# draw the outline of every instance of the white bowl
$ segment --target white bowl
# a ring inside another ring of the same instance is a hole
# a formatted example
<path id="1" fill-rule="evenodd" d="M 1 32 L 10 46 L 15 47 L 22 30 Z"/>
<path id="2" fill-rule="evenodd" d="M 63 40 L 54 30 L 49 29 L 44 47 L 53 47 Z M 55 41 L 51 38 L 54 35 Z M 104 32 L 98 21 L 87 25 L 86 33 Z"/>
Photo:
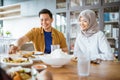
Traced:
<path id="1" fill-rule="evenodd" d="M 51 67 L 63 67 L 61 66 L 65 65 L 70 62 L 72 57 L 70 56 L 72 55 L 68 55 L 64 57 L 51 57 L 50 54 L 46 54 L 48 55 L 44 55 L 39 58 L 46 64 L 51 65 Z"/>

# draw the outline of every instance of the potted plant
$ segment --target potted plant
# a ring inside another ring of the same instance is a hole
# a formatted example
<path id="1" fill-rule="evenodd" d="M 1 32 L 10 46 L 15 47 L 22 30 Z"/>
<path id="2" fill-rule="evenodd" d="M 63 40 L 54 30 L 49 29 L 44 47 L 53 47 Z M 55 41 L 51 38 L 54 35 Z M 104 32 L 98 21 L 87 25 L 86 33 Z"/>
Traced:
<path id="1" fill-rule="evenodd" d="M 11 33 L 10 31 L 6 31 L 7 38 L 8 37 L 9 37 Z"/>

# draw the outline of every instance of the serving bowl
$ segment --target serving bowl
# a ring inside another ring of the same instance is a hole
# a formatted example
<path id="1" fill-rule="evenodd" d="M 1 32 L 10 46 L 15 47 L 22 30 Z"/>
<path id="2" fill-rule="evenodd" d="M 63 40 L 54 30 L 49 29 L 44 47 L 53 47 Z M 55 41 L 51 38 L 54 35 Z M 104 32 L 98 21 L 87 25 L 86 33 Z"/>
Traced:
<path id="1" fill-rule="evenodd" d="M 53 67 L 63 67 L 61 66 L 65 65 L 71 61 L 71 56 L 63 57 L 59 58 L 55 58 L 48 55 L 44 55 L 40 57 L 41 61 L 42 61 L 46 64 L 51 65 Z"/>
<path id="2" fill-rule="evenodd" d="M 43 61 L 45 64 L 50 65 L 52 66 L 50 67 L 62 67 L 64 65 L 68 64 L 71 60 L 72 56 L 63 52 L 59 49 L 60 50 L 56 50 L 50 54 L 43 55 L 40 57 L 41 61 Z"/>

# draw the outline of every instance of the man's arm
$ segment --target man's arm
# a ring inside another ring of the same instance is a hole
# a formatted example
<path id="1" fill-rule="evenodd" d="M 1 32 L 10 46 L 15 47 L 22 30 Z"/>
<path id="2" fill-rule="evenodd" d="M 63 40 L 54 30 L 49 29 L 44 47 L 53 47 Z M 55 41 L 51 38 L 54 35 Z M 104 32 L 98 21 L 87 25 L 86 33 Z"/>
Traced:
<path id="1" fill-rule="evenodd" d="M 10 46 L 9 52 L 10 54 L 15 53 L 20 50 L 21 46 L 30 40 L 29 39 L 27 36 L 24 36 L 20 38 L 16 41 L 16 43 Z"/>

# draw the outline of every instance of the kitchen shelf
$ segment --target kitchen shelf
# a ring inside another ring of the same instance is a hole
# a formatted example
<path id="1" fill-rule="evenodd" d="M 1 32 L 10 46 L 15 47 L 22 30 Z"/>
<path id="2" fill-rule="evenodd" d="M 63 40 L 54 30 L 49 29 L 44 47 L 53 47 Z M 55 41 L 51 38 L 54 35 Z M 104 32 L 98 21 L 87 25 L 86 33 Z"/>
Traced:
<path id="1" fill-rule="evenodd" d="M 11 5 L 5 6 L 0 7 L 0 20 L 9 19 L 17 17 L 20 17 L 21 15 L 21 5 L 19 4 L 15 4 Z"/>
<path id="2" fill-rule="evenodd" d="M 110 0 L 104 0 L 106 1 L 100 0 L 64 0 L 64 1 L 62 0 L 55 0 L 57 1 L 56 3 L 56 7 L 57 5 L 62 3 L 62 1 L 64 2 L 63 5 L 64 3 L 64 8 L 59 6 L 59 10 L 58 7 L 56 8 L 57 14 L 58 12 L 61 13 L 66 13 L 66 28 L 67 38 L 66 36 L 68 46 L 69 48 L 69 52 L 73 52 L 74 50 L 74 46 L 75 40 L 79 31 L 79 28 L 78 17 L 81 11 L 85 9 L 90 9 L 95 11 L 100 28 L 104 33 L 105 31 L 106 36 L 110 43 L 111 47 L 115 49 L 116 47 L 118 50 L 118 43 L 120 46 L 120 42 L 118 42 L 119 36 L 119 30 L 120 18 L 119 20 L 120 16 L 120 4 L 119 6 L 120 0 L 114 0 L 114 2 L 110 2 Z M 56 18 L 56 21 L 60 22 L 59 18 Z M 65 4 L 66 2 L 66 6 Z"/>
<path id="3" fill-rule="evenodd" d="M 106 21 L 103 23 L 108 24 L 118 24 L 118 21 Z"/>
<path id="4" fill-rule="evenodd" d="M 4 12 L 0 12 L 0 15 L 6 15 L 12 13 L 20 12 L 20 9 L 15 9 L 17 10 L 13 10 Z"/>

